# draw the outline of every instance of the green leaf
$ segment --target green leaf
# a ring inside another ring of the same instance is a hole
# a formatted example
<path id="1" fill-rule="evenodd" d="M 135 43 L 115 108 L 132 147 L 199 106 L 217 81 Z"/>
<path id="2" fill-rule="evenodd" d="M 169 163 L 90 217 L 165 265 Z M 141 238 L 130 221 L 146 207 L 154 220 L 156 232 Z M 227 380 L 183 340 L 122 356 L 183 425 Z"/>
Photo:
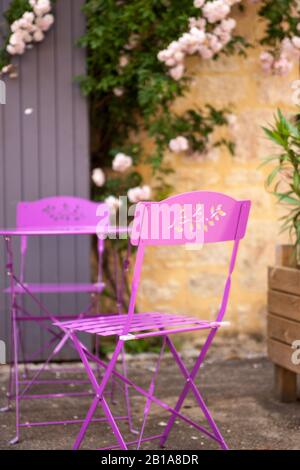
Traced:
<path id="1" fill-rule="evenodd" d="M 299 205 L 300 207 L 300 200 L 297 199 L 285 193 L 275 193 L 279 200 L 279 202 L 281 202 L 293 205 Z"/>
<path id="2" fill-rule="evenodd" d="M 267 186 L 270 186 L 273 181 L 281 169 L 280 165 L 279 167 L 278 165 L 277 168 L 276 166 L 268 176 L 266 182 Z"/>

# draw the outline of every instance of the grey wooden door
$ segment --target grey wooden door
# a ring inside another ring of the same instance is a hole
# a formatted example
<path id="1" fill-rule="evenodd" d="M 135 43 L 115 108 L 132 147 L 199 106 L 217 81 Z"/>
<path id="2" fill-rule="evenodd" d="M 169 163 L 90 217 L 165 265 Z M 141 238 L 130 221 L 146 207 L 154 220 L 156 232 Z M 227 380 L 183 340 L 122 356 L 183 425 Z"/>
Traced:
<path id="1" fill-rule="evenodd" d="M 87 106 L 74 79 L 85 71 L 85 52 L 74 44 L 84 32 L 85 20 L 81 10 L 84 0 L 57 0 L 55 25 L 47 34 L 45 40 L 16 60 L 20 76 L 16 79 L 6 79 L 7 89 L 7 105 L 0 105 L 0 226 L 14 226 L 16 205 L 21 200 L 32 200 L 55 195 L 75 195 L 89 198 L 89 152 Z M 76 281 L 88 281 L 90 276 L 89 251 L 91 242 L 87 239 L 59 239 L 49 238 L 41 240 L 30 240 L 26 274 L 26 279 L 31 282 Z M 53 313 L 76 313 L 83 305 L 87 299 L 74 295 L 63 296 L 54 295 L 41 298 Z M 0 239 L 0 339 L 9 340 L 9 324 L 8 301 L 2 293 L 5 284 L 3 243 Z M 25 336 L 27 348 L 32 351 L 41 345 L 47 338 L 48 334 L 33 326 L 25 326 Z M 9 0 L 0 0 L 0 15 L 6 10 Z M 73 352 L 69 350 L 64 352 L 60 357 L 66 359 L 73 357 Z M 25 306 L 34 310 L 31 302 L 26 299 Z M 38 359 L 42 359 L 46 354 L 40 353 Z"/>

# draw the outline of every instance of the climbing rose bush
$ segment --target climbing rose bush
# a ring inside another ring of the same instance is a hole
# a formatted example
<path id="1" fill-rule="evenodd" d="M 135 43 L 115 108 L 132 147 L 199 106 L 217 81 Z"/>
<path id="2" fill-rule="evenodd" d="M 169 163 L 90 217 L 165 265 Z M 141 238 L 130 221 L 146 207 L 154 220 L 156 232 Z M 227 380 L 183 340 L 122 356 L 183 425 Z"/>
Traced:
<path id="1" fill-rule="evenodd" d="M 261 0 L 258 14 L 264 20 L 265 30 L 263 35 L 259 42 L 266 49 L 261 53 L 260 58 L 263 70 L 267 73 L 279 75 L 285 75 L 290 72 L 294 65 L 300 59 L 300 3 L 296 0 Z"/>
<path id="2" fill-rule="evenodd" d="M 114 198 L 127 194 L 129 200 L 133 202 L 148 198 L 163 199 L 173 190 L 165 178 L 173 169 L 164 162 L 165 152 L 184 154 L 188 156 L 195 154 L 204 156 L 216 146 L 225 145 L 232 154 L 235 146 L 229 138 L 217 138 L 217 129 L 228 125 L 229 109 L 217 109 L 208 104 L 201 109 L 197 104 L 181 114 L 172 112 L 172 104 L 188 90 L 190 80 L 186 68 L 186 56 L 197 54 L 200 60 L 217 60 L 221 54 L 240 53 L 246 46 L 244 39 L 234 34 L 235 20 L 230 16 L 231 10 L 237 0 L 215 0 L 211 1 L 189 0 L 160 0 L 153 2 L 144 0 L 120 1 L 117 8 L 114 0 L 87 0 L 84 10 L 87 20 L 87 31 L 79 43 L 88 50 L 87 75 L 79 78 L 84 93 L 89 97 L 93 138 L 91 143 L 92 167 L 104 171 L 106 177 L 103 185 L 93 178 L 93 198 L 109 201 L 115 211 L 117 206 Z M 148 181 L 144 181 L 145 174 L 152 179 L 151 189 Z M 139 170 L 149 165 L 152 172 Z"/>
<path id="3" fill-rule="evenodd" d="M 0 51 L 0 70 L 1 74 L 10 74 L 11 77 L 17 78 L 16 68 L 11 64 L 11 56 L 19 55 L 23 55 L 27 49 L 32 48 L 34 43 L 38 43 L 44 40 L 45 34 L 54 23 L 54 15 L 51 13 L 52 9 L 52 4 L 50 0 L 12 0 L 9 9 L 6 13 L 5 16 L 9 24 L 8 33 L 4 41 L 4 45 Z"/>
<path id="4" fill-rule="evenodd" d="M 232 18 L 228 18 L 232 7 L 235 3 L 239 3 L 242 0 L 215 0 L 207 3 L 203 0 L 195 0 L 194 3 L 195 8 L 202 9 L 201 13 L 202 17 L 190 17 L 188 21 L 188 31 L 183 33 L 178 40 L 172 41 L 167 48 L 158 53 L 158 59 L 164 63 L 169 69 L 170 76 L 175 80 L 179 80 L 183 77 L 185 70 L 184 62 L 187 55 L 192 55 L 197 54 L 203 59 L 211 59 L 222 51 L 232 39 L 232 32 L 236 25 L 236 21 Z"/>
<path id="5" fill-rule="evenodd" d="M 185 59 L 191 55 L 198 56 L 200 60 L 216 60 L 223 54 L 244 54 L 249 45 L 245 39 L 235 33 L 236 22 L 232 15 L 233 8 L 247 8 L 247 0 L 161 0 L 154 3 L 145 0 L 119 1 L 116 7 L 115 0 L 87 0 L 84 10 L 87 20 L 87 32 L 80 42 L 88 51 L 88 75 L 80 78 L 83 91 L 90 97 L 93 134 L 99 137 L 92 142 L 93 188 L 94 197 L 101 200 L 127 193 L 132 189 L 133 199 L 138 199 L 138 194 L 149 195 L 149 191 L 141 191 L 145 186 L 142 175 L 138 170 L 140 165 L 151 165 L 154 176 L 154 186 L 151 190 L 152 197 L 165 197 L 172 189 L 165 181 L 165 176 L 172 170 L 164 164 L 163 157 L 166 152 L 204 156 L 216 146 L 226 145 L 232 153 L 235 145 L 228 138 L 216 139 L 216 128 L 228 125 L 232 128 L 229 109 L 215 109 L 209 104 L 201 109 L 195 107 L 180 115 L 171 112 L 172 104 L 177 97 L 183 96 L 189 85 Z M 266 47 L 260 57 L 264 71 L 282 75 L 288 73 L 300 55 L 300 37 L 299 8 L 297 0 L 260 0 L 258 15 L 264 19 L 266 26 L 260 43 Z M 12 77 L 18 76 L 10 61 L 11 57 L 22 54 L 35 43 L 41 42 L 54 22 L 53 0 L 12 0 L 5 15 L 9 28 L 0 56 L 0 70 Z M 147 136 L 153 143 L 150 153 L 145 148 L 139 135 Z"/>

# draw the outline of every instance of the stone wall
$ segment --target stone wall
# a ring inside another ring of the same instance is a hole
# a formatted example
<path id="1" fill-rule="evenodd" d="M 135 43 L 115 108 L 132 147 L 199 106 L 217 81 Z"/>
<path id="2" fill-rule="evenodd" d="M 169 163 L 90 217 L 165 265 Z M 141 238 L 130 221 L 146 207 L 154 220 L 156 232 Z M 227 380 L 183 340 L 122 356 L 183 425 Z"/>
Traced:
<path id="1" fill-rule="evenodd" d="M 214 62 L 205 62 L 193 57 L 189 65 L 193 78 L 190 91 L 185 98 L 178 99 L 174 106 L 177 112 L 183 111 L 188 107 L 210 103 L 216 106 L 231 106 L 238 119 L 237 124 L 231 132 L 236 142 L 236 157 L 231 157 L 225 149 L 215 150 L 206 156 L 194 157 L 170 154 L 165 156 L 176 172 L 170 177 L 175 193 L 196 190 L 212 190 L 226 193 L 234 197 L 251 199 L 253 203 L 247 236 L 241 245 L 233 280 L 231 298 L 228 309 L 227 319 L 233 322 L 230 331 L 241 334 L 247 333 L 263 335 L 265 333 L 267 272 L 267 266 L 274 261 L 276 243 L 280 242 L 278 217 L 280 210 L 271 195 L 266 192 L 264 182 L 268 168 L 258 168 L 263 158 L 271 153 L 271 146 L 265 138 L 260 127 L 271 122 L 278 106 L 288 114 L 295 112 L 295 107 L 292 102 L 291 82 L 297 77 L 296 70 L 287 77 L 266 76 L 262 71 L 259 62 L 259 48 L 250 50 L 247 58 L 239 57 L 226 57 Z M 149 250 L 144 264 L 143 281 L 139 299 L 139 308 L 178 312 L 186 312 L 206 318 L 214 318 L 222 291 L 228 258 L 229 247 L 218 245 L 206 247 L 199 252 L 189 252 L 183 249 L 176 250 L 165 248 Z M 256 5 L 249 5 L 246 15 L 239 12 L 236 16 L 240 32 L 253 43 L 261 27 L 255 14 Z"/>

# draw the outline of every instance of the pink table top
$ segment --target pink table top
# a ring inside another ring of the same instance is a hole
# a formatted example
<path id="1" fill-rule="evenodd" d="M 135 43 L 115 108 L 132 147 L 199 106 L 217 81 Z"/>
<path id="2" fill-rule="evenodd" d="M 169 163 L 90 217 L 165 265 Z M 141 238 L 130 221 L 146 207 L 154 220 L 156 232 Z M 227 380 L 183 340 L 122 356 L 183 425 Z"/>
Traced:
<path id="1" fill-rule="evenodd" d="M 72 227 L 51 227 L 50 228 L 44 227 L 39 228 L 37 227 L 29 228 L 31 227 L 21 228 L 0 228 L 0 236 L 40 236 L 63 235 L 89 235 L 104 234 L 108 235 L 119 234 L 123 234 L 128 232 L 128 227 L 122 227 L 110 226 L 105 228 L 101 228 L 94 226 L 88 226 Z"/>

